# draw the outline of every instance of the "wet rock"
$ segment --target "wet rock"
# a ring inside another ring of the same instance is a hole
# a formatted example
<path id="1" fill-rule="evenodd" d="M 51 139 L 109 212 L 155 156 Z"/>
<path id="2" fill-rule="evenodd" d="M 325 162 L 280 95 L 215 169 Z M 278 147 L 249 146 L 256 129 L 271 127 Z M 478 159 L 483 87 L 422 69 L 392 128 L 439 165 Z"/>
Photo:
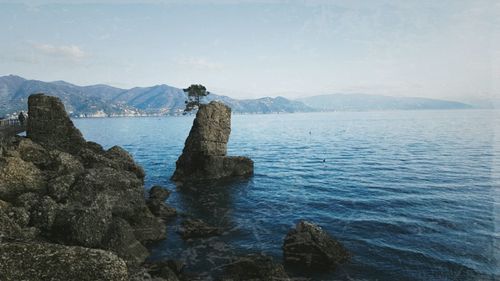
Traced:
<path id="1" fill-rule="evenodd" d="M 222 234 L 222 229 L 218 227 L 214 227 L 209 225 L 201 220 L 197 219 L 187 219 L 182 222 L 178 232 L 183 239 L 202 238 L 219 235 Z"/>
<path id="2" fill-rule="evenodd" d="M 126 261 L 128 265 L 133 266 L 143 263 L 149 255 L 148 250 L 137 240 L 134 234 L 134 231 L 127 221 L 120 218 L 114 218 L 112 223 L 105 238 L 105 242 L 103 244 L 104 248 L 111 251 L 115 253 Z"/>
<path id="3" fill-rule="evenodd" d="M 106 152 L 106 156 L 110 159 L 114 161 L 118 164 L 119 168 L 129 171 L 135 174 L 139 179 L 144 179 L 145 173 L 142 167 L 136 163 L 132 157 L 127 151 L 122 148 L 118 146 L 114 146 Z"/>
<path id="4" fill-rule="evenodd" d="M 178 277 L 179 273 L 176 273 L 167 262 L 157 262 L 152 264 L 148 265 L 148 270 L 151 276 L 155 278 L 158 278 L 158 280 L 173 281 L 178 281 L 179 279 Z"/>
<path id="5" fill-rule="evenodd" d="M 146 206 L 140 209 L 136 209 L 135 215 L 127 218 L 127 220 L 131 226 L 134 230 L 134 234 L 137 239 L 143 243 L 153 241 L 157 241 L 162 240 L 166 238 L 166 227 L 162 220 L 152 214 Z"/>
<path id="6" fill-rule="evenodd" d="M 169 219 L 177 215 L 177 211 L 172 207 L 168 205 L 164 202 L 169 196 L 171 192 L 163 187 L 155 186 L 151 188 L 149 194 L 149 198 L 147 202 L 148 207 L 154 215 L 163 219 Z"/>
<path id="7" fill-rule="evenodd" d="M 46 148 L 56 149 L 74 154 L 81 149 L 86 143 L 80 131 L 76 128 L 66 112 L 63 103 L 58 98 L 41 94 L 35 94 L 28 97 L 28 108 L 27 137 Z"/>
<path id="8" fill-rule="evenodd" d="M 43 192 L 47 186 L 42 172 L 32 163 L 26 162 L 20 158 L 12 157 L 0 158 L 0 199 L 13 199 L 22 194 L 28 192 Z"/>
<path id="9" fill-rule="evenodd" d="M 287 281 L 291 280 L 287 274 L 283 266 L 274 262 L 272 258 L 261 254 L 253 254 L 242 257 L 240 257 L 224 267 L 224 275 L 221 281 L 279 281 Z"/>
<path id="10" fill-rule="evenodd" d="M 312 223 L 305 221 L 300 221 L 294 229 L 290 230 L 284 240 L 283 249 L 284 260 L 286 264 L 292 265 L 314 270 L 322 270 L 335 269 L 337 265 L 349 261 L 350 255 L 341 243 L 337 241 L 333 238 L 320 227 Z"/>
<path id="11" fill-rule="evenodd" d="M 182 154 L 176 162 L 176 169 L 172 179 L 181 182 L 189 182 L 209 180 L 215 180 L 229 177 L 240 176 L 246 176 L 253 173 L 253 160 L 243 157 L 227 157 L 227 144 L 231 130 L 231 109 L 222 103 L 214 101 L 207 105 L 201 105 L 199 109 L 188 137 Z"/>
<path id="12" fill-rule="evenodd" d="M 165 201 L 170 196 L 171 192 L 167 189 L 160 186 L 154 186 L 150 189 L 149 194 L 149 199 L 153 201 Z"/>
<path id="13" fill-rule="evenodd" d="M 27 281 L 50 280 L 69 280 L 92 281 L 98 280 L 107 281 L 124 281 L 128 280 L 128 274 L 126 265 L 124 261 L 115 255 L 107 251 L 77 247 L 64 246 L 55 244 L 35 243 L 4 243 L 0 245 L 0 276 L 2 281 L 14 281 L 23 280 Z"/>

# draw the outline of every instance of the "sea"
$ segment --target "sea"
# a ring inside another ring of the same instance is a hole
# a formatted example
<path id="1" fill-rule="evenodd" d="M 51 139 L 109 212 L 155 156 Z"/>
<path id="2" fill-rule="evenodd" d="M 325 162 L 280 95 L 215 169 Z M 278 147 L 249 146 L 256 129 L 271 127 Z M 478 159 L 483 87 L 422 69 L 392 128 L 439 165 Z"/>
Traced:
<path id="1" fill-rule="evenodd" d="M 332 272 L 308 273 L 311 280 L 500 280 L 500 112 L 493 110 L 462 110 L 424 111 L 390 111 L 233 115 L 228 154 L 248 156 L 256 163 L 253 177 L 199 185 L 195 187 L 177 186 L 170 179 L 193 121 L 193 116 L 170 117 L 74 119 L 75 124 L 87 139 L 101 144 L 106 148 L 118 145 L 128 150 L 146 171 L 145 194 L 154 185 L 161 185 L 173 191 L 167 202 L 179 210 L 180 216 L 167 224 L 168 234 L 166 240 L 149 245 L 152 259 L 178 259 L 186 263 L 186 269 L 210 280 L 210 272 L 218 272 L 236 256 L 254 253 L 267 254 L 282 263 L 282 244 L 287 233 L 301 219 L 317 224 L 343 244 L 352 254 L 352 260 Z M 186 217 L 200 218 L 225 230 L 221 236 L 183 242 L 178 233 L 178 223 Z M 288 267 L 291 275 L 300 276 L 301 272 Z"/>

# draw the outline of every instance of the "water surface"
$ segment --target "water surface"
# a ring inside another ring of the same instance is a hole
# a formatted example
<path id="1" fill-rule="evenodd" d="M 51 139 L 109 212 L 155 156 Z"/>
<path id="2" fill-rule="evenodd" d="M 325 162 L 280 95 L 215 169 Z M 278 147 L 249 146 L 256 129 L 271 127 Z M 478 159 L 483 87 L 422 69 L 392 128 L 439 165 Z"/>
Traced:
<path id="1" fill-rule="evenodd" d="M 174 191 L 168 202 L 184 213 L 202 218 L 225 229 L 223 236 L 184 243 L 175 232 L 176 222 L 171 223 L 167 240 L 152 246 L 152 258 L 170 257 L 186 260 L 191 270 L 202 271 L 219 268 L 231 255 L 260 252 L 273 256 L 277 261 L 281 261 L 283 239 L 289 229 L 300 219 L 307 219 L 320 225 L 344 244 L 353 254 L 353 260 L 332 273 L 313 276 L 314 280 L 498 280 L 500 276 L 499 200 L 500 196 L 500 114 L 495 111 L 455 111 L 347 112 L 269 115 L 233 115 L 232 130 L 229 145 L 229 154 L 250 156 L 255 162 L 255 175 L 247 180 L 236 180 L 202 188 L 196 192 L 176 187 L 169 179 L 175 168 L 175 161 L 180 154 L 192 123 L 192 117 L 77 119 L 75 123 L 87 139 L 100 143 L 107 148 L 117 144 L 127 149 L 146 170 L 146 189 L 158 183 Z"/>

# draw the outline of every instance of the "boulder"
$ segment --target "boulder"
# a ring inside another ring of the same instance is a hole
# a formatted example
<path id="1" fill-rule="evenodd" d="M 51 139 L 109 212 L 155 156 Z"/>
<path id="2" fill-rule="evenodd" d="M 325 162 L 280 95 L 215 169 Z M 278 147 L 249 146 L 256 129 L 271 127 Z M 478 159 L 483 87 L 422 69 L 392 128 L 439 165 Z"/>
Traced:
<path id="1" fill-rule="evenodd" d="M 135 238 L 134 231 L 127 221 L 120 218 L 114 218 L 103 243 L 104 248 L 113 252 L 126 261 L 127 264 L 131 266 L 135 266 L 144 262 L 149 255 L 148 250 Z"/>
<path id="2" fill-rule="evenodd" d="M 172 207 L 166 204 L 165 201 L 170 195 L 170 191 L 160 186 L 153 186 L 149 192 L 149 198 L 147 204 L 150 210 L 154 215 L 163 219 L 169 219 L 177 215 L 177 211 Z"/>
<path id="3" fill-rule="evenodd" d="M 44 94 L 33 94 L 28 99 L 28 108 L 27 137 L 46 148 L 56 149 L 74 154 L 80 150 L 86 143 L 80 131 L 76 128 L 66 112 L 63 103 L 56 97 L 48 96 Z"/>
<path id="4" fill-rule="evenodd" d="M 333 238 L 320 227 L 312 223 L 305 221 L 300 221 L 295 228 L 289 231 L 284 240 L 283 249 L 284 260 L 286 264 L 312 270 L 334 270 L 336 266 L 349 260 L 350 254 L 341 243 L 337 241 Z"/>
<path id="5" fill-rule="evenodd" d="M 30 224 L 44 231 L 50 231 L 54 222 L 57 212 L 60 207 L 52 198 L 48 196 L 44 196 L 41 200 L 36 203 L 31 209 Z"/>
<path id="6" fill-rule="evenodd" d="M 283 265 L 275 263 L 272 258 L 261 254 L 253 254 L 237 258 L 229 264 L 224 266 L 224 271 L 222 281 L 253 281 L 257 280 L 262 281 L 287 281 L 291 280 L 284 269 Z"/>
<path id="7" fill-rule="evenodd" d="M 150 189 L 149 194 L 149 200 L 154 201 L 165 201 L 170 196 L 171 192 L 167 189 L 160 186 L 154 186 Z"/>
<path id="8" fill-rule="evenodd" d="M 218 235 L 222 234 L 222 229 L 218 227 L 211 226 L 201 220 L 197 219 L 185 219 L 181 224 L 179 229 L 179 233 L 183 239 L 202 238 Z"/>
<path id="9" fill-rule="evenodd" d="M 58 176 L 52 179 L 48 182 L 47 189 L 48 195 L 52 198 L 57 202 L 62 203 L 66 202 L 68 197 L 68 193 L 71 187 L 76 181 L 76 174 L 66 174 L 64 175 Z"/>
<path id="10" fill-rule="evenodd" d="M 33 163 L 27 162 L 20 158 L 14 157 L 4 157 L 0 159 L 0 199 L 11 200 L 24 193 L 29 192 L 44 192 L 46 185 L 45 179 L 43 174 Z"/>
<path id="11" fill-rule="evenodd" d="M 118 164 L 118 168 L 129 171 L 135 174 L 139 179 L 144 179 L 145 173 L 142 167 L 136 163 L 132 157 L 127 151 L 122 148 L 118 146 L 114 146 L 108 150 L 105 155 L 116 163 Z"/>
<path id="12" fill-rule="evenodd" d="M 52 165 L 51 169 L 56 172 L 57 175 L 75 174 L 79 174 L 83 172 L 84 168 L 83 164 L 79 160 L 79 159 L 72 155 L 68 153 L 56 150 L 50 151 L 50 156 L 52 160 Z"/>
<path id="13" fill-rule="evenodd" d="M 48 151 L 38 144 L 29 139 L 25 138 L 19 138 L 19 142 L 17 145 L 17 151 L 19 152 L 20 156 L 24 161 L 32 163 L 39 167 L 45 167 L 49 165 L 51 160 L 49 156 Z"/>
<path id="14" fill-rule="evenodd" d="M 190 182 L 210 180 L 214 180 L 237 176 L 247 176 L 253 174 L 253 161 L 245 157 L 227 157 L 227 144 L 231 130 L 231 109 L 227 106 L 220 102 L 213 101 L 206 105 L 200 105 L 199 109 L 181 155 L 176 163 L 176 168 L 172 180 L 180 182 Z"/>
<path id="15" fill-rule="evenodd" d="M 16 281 L 21 280 L 28 281 L 51 280 L 69 280 L 92 281 L 98 280 L 105 281 L 124 281 L 128 280 L 128 274 L 125 262 L 113 253 L 101 250 L 42 243 L 2 243 L 0 246 L 0 280 L 5 281 Z"/>

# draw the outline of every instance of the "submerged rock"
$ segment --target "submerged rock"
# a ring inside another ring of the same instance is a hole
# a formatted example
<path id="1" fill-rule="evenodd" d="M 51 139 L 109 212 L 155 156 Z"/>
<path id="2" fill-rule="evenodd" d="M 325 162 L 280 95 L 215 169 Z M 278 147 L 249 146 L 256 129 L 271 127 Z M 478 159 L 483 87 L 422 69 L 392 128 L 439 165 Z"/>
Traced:
<path id="1" fill-rule="evenodd" d="M 165 201 L 169 196 L 171 192 L 163 187 L 155 186 L 151 188 L 149 194 L 149 198 L 147 204 L 150 210 L 154 215 L 163 219 L 169 219 L 177 215 L 176 209 L 166 204 Z"/>
<path id="2" fill-rule="evenodd" d="M 54 244 L 38 243 L 2 243 L 0 246 L 0 277 L 2 281 L 14 281 L 23 280 L 28 281 L 51 280 L 69 280 L 92 281 L 98 280 L 105 281 L 124 281 L 128 280 L 128 274 L 125 262 L 114 254 L 106 251 L 79 247 L 73 247 Z"/>
<path id="3" fill-rule="evenodd" d="M 201 220 L 197 219 L 187 219 L 182 222 L 180 227 L 179 232 L 183 239 L 202 238 L 218 235 L 222 234 L 222 229 L 218 227 L 211 226 Z"/>
<path id="4" fill-rule="evenodd" d="M 209 180 L 214 180 L 231 177 L 242 176 L 247 176 L 253 173 L 253 161 L 245 157 L 227 157 L 227 144 L 231 130 L 231 109 L 227 106 L 220 102 L 213 101 L 206 105 L 201 105 L 199 109 L 188 137 L 182 154 L 176 162 L 176 169 L 172 178 L 174 181 L 185 182 L 191 182 Z"/>
<path id="5" fill-rule="evenodd" d="M 259 254 L 252 254 L 246 256 L 240 257 L 224 267 L 224 273 L 222 281 L 252 281 L 256 280 L 263 281 L 287 281 L 291 280 L 284 269 L 283 265 L 275 263 L 271 257 Z"/>
<path id="6" fill-rule="evenodd" d="M 333 238 L 320 227 L 312 223 L 305 221 L 300 221 L 295 228 L 289 231 L 284 241 L 283 250 L 284 260 L 286 264 L 297 266 L 307 269 L 318 270 L 322 270 L 335 269 L 337 265 L 349 261 L 350 255 L 341 243 L 337 241 Z"/>

